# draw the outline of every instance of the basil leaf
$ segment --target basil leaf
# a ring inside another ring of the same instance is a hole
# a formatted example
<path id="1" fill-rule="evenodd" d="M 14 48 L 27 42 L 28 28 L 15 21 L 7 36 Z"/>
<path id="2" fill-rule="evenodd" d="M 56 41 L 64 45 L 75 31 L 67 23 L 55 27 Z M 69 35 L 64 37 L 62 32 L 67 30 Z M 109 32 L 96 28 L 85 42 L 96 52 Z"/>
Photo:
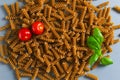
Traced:
<path id="1" fill-rule="evenodd" d="M 108 65 L 113 64 L 113 63 L 112 59 L 111 59 L 107 57 L 103 57 L 102 59 L 101 57 L 100 63 L 103 65 Z"/>
<path id="2" fill-rule="evenodd" d="M 102 49 L 98 50 L 94 50 L 94 53 L 98 55 L 99 56 L 101 56 L 102 55 L 101 50 Z"/>
<path id="3" fill-rule="evenodd" d="M 96 50 L 101 48 L 101 47 L 94 37 L 93 36 L 89 36 L 89 38 L 87 40 L 87 44 L 89 48 L 94 49 Z"/>
<path id="4" fill-rule="evenodd" d="M 94 54 L 90 57 L 89 62 L 90 66 L 91 66 L 98 60 L 99 56 L 100 55 Z"/>
<path id="5" fill-rule="evenodd" d="M 100 30 L 98 29 L 100 28 L 94 28 L 93 33 L 93 35 L 100 45 L 101 45 L 104 40 L 104 38 Z"/>

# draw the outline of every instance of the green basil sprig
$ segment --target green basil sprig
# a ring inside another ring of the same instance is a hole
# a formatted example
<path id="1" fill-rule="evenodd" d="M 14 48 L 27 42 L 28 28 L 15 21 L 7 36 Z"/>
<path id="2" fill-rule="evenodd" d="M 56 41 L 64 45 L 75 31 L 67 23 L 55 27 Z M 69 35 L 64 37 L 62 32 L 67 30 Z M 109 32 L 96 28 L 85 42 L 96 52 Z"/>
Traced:
<path id="1" fill-rule="evenodd" d="M 89 39 L 88 37 L 87 42 L 88 47 L 94 51 L 94 54 L 90 57 L 89 62 L 89 63 L 91 66 L 97 61 L 100 56 L 102 56 L 101 49 L 102 42 L 104 41 L 104 38 L 100 30 L 98 29 L 100 28 L 94 28 L 93 33 L 90 37 L 89 35 Z M 101 64 L 106 65 L 112 64 L 113 63 L 111 59 L 104 57 L 102 57 L 101 60 Z"/>
<path id="2" fill-rule="evenodd" d="M 100 61 L 101 64 L 104 65 L 108 65 L 113 64 L 113 63 L 112 59 L 111 59 L 107 57 L 102 57 Z"/>

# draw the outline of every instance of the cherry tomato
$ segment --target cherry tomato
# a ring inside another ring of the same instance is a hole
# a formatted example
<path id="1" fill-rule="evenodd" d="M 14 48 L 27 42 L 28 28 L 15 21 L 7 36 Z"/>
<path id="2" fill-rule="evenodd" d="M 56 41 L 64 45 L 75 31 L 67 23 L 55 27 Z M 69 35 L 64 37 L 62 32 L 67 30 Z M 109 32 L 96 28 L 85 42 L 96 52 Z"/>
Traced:
<path id="1" fill-rule="evenodd" d="M 32 32 L 37 35 L 42 34 L 44 31 L 44 24 L 41 22 L 34 22 L 32 25 Z"/>
<path id="2" fill-rule="evenodd" d="M 32 35 L 29 29 L 27 28 L 21 28 L 19 31 L 18 35 L 20 40 L 23 41 L 25 41 L 30 40 L 30 39 Z"/>

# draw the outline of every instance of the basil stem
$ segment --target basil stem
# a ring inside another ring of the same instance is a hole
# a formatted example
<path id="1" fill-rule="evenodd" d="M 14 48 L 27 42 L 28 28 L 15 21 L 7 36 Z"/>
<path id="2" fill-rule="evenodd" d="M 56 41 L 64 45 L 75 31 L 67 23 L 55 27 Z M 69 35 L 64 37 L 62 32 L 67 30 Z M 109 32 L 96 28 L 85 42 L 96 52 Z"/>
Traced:
<path id="1" fill-rule="evenodd" d="M 93 50 L 95 54 L 100 55 L 98 56 L 102 56 L 101 49 L 99 50 Z"/>
<path id="2" fill-rule="evenodd" d="M 112 59 L 111 59 L 107 57 L 103 57 L 102 59 L 101 57 L 100 63 L 103 65 L 108 65 L 113 64 L 113 63 Z"/>

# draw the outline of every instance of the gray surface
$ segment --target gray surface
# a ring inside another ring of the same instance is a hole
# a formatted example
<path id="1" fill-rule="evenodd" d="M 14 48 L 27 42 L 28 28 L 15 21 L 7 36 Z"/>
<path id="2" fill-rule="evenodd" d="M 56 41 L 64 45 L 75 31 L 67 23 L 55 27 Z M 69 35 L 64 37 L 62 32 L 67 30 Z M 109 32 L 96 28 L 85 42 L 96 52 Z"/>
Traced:
<path id="1" fill-rule="evenodd" d="M 113 50 L 113 52 L 111 54 L 111 58 L 113 59 L 114 63 L 115 64 L 104 67 L 100 67 L 90 72 L 98 76 L 99 78 L 99 80 L 120 80 L 120 75 L 119 77 L 120 71 L 120 43 L 117 44 L 112 46 Z M 15 78 L 13 70 L 8 66 L 1 63 L 0 64 L 0 80 L 16 80 L 16 78 Z M 18 0 L 0 0 L 0 26 L 2 26 L 6 24 L 7 23 L 5 19 L 4 21 L 5 11 L 3 9 L 3 4 L 5 3 L 10 4 Z M 114 23 L 115 24 L 120 24 L 120 13 L 116 13 L 115 11 L 111 10 L 112 20 Z M 112 7 L 116 5 L 120 5 L 119 2 L 120 4 L 120 0 L 109 0 L 110 2 L 110 6 Z M 105 1 L 108 1 L 106 0 L 97 0 L 95 1 L 94 2 L 95 6 L 96 5 Z M 120 34 L 120 30 L 116 30 L 115 33 L 115 38 L 118 38 L 118 34 Z M 90 80 L 88 79 L 87 79 L 82 77 L 78 80 Z M 0 32 L 0 35 L 4 35 L 4 32 Z M 30 80 L 25 78 L 23 79 L 21 80 Z"/>

